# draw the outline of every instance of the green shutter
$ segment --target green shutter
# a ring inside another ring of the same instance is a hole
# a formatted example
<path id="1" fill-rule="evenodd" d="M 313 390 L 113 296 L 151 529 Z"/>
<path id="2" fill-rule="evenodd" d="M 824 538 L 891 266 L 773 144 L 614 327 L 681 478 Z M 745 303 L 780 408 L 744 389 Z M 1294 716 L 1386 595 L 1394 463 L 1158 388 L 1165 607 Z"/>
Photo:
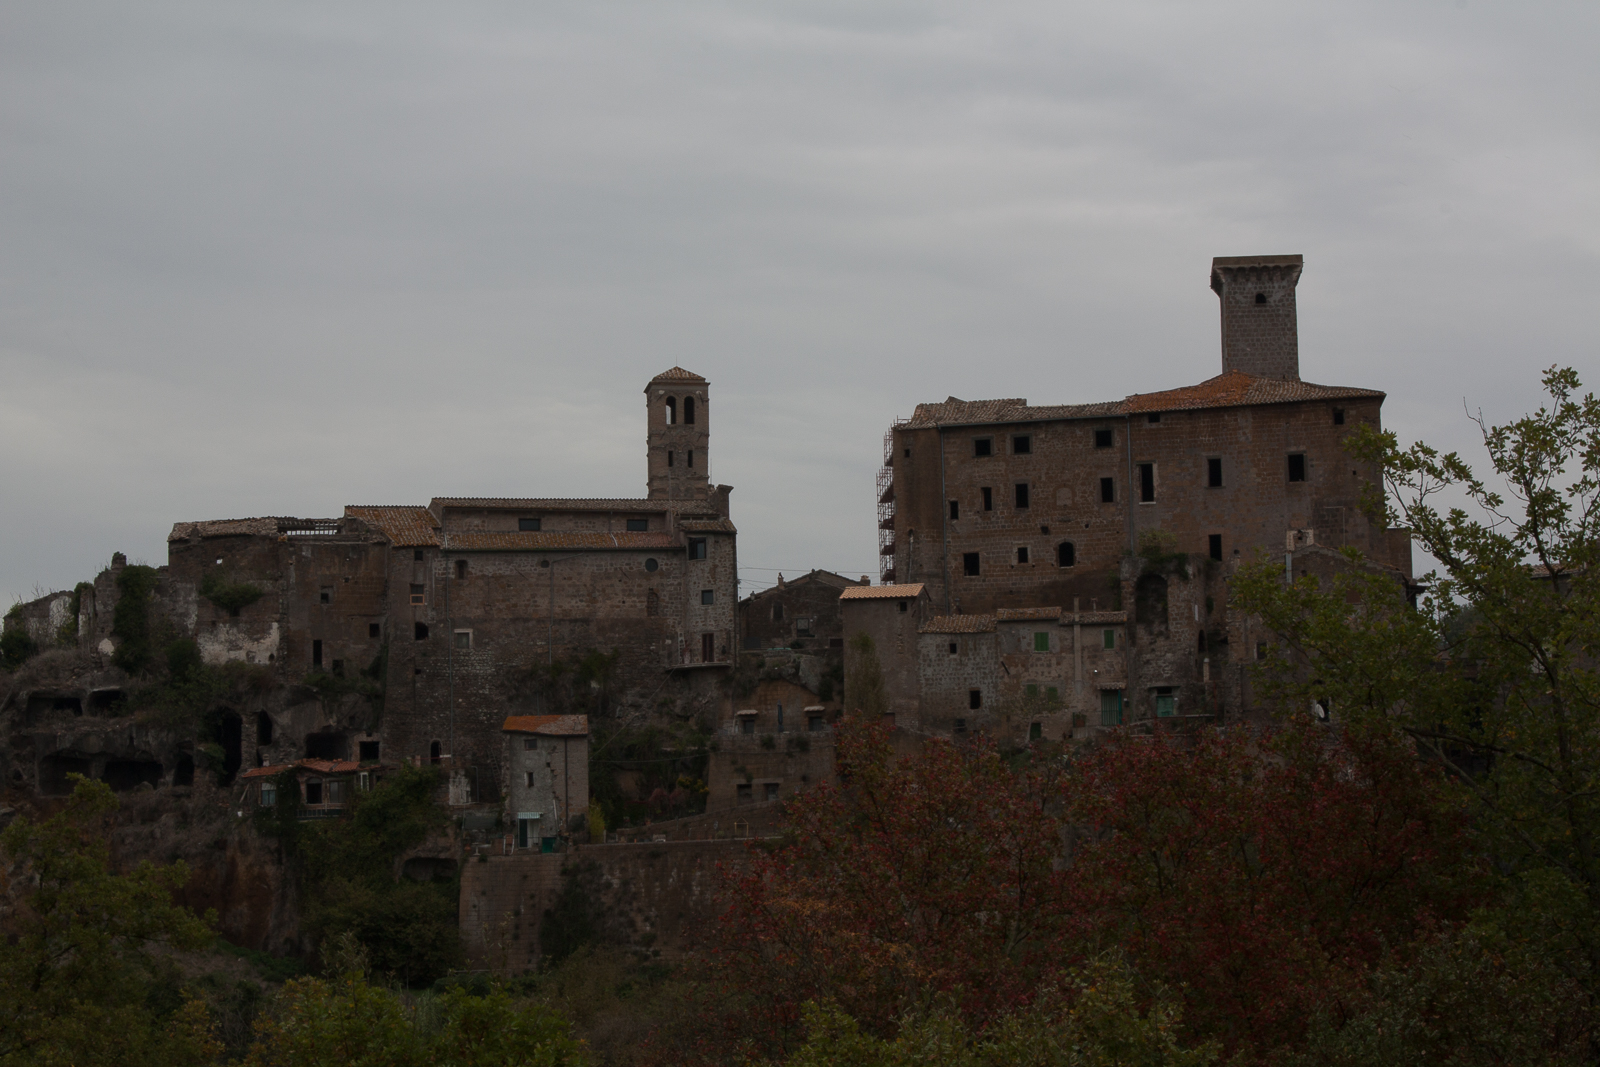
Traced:
<path id="1" fill-rule="evenodd" d="M 1034 635 L 1034 651 L 1039 652 L 1050 652 L 1050 636 L 1048 632 L 1036 632 Z"/>

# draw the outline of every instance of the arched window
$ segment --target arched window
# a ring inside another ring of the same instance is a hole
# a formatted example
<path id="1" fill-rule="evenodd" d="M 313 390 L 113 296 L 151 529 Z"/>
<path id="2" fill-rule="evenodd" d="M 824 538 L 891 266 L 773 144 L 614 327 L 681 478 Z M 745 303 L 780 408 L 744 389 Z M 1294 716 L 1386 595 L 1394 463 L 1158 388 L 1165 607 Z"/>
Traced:
<path id="1" fill-rule="evenodd" d="M 693 425 L 695 422 L 695 400 L 691 397 L 685 397 L 683 405 L 684 425 Z"/>
<path id="2" fill-rule="evenodd" d="M 665 402 L 666 425 L 675 425 L 677 412 L 676 401 L 675 397 L 666 397 Z"/>
<path id="3" fill-rule="evenodd" d="M 1075 545 L 1071 542 L 1063 542 L 1058 545 L 1057 552 L 1058 567 L 1070 567 L 1075 565 Z"/>

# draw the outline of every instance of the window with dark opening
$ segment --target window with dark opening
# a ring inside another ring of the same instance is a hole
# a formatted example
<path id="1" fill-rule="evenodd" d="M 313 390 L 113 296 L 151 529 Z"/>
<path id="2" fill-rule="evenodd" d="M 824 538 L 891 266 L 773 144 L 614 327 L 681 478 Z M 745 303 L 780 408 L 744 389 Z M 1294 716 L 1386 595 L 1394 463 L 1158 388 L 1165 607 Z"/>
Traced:
<path id="1" fill-rule="evenodd" d="M 966 734 L 966 719 L 958 718 L 953 721 L 953 732 L 958 735 Z"/>
<path id="2" fill-rule="evenodd" d="M 1114 650 L 1116 647 L 1116 629 L 1107 628 L 1102 630 L 1102 647 L 1107 650 Z"/>
<path id="3" fill-rule="evenodd" d="M 425 601 L 425 585 L 418 583 L 410 583 L 410 603 L 413 605 L 422 605 Z"/>
<path id="4" fill-rule="evenodd" d="M 752 785 L 741 783 L 736 785 L 736 803 L 741 805 L 745 804 L 749 804 L 753 802 Z"/>
<path id="5" fill-rule="evenodd" d="M 1014 487 L 1015 508 L 1019 509 L 1025 509 L 1029 507 L 1029 485 L 1026 483 L 1017 483 Z"/>
<path id="6" fill-rule="evenodd" d="M 323 782 L 319 779 L 307 779 L 305 786 L 306 805 L 321 805 L 323 801 Z"/>
<path id="7" fill-rule="evenodd" d="M 325 605 L 331 603 L 331 595 L 332 591 L 330 587 L 323 587 L 319 593 L 319 602 Z"/>
<path id="8" fill-rule="evenodd" d="M 948 501 L 949 517 L 952 520 L 959 520 L 959 502 L 955 500 Z"/>
<path id="9" fill-rule="evenodd" d="M 693 425 L 695 422 L 695 400 L 691 397 L 685 397 L 683 404 L 683 420 L 685 425 Z"/>
<path id="10" fill-rule="evenodd" d="M 1027 564 L 1029 561 L 1029 551 L 1027 546 L 1018 546 L 1016 550 L 1016 560 L 1018 564 Z"/>
<path id="11" fill-rule="evenodd" d="M 689 559 L 694 560 L 703 560 L 707 558 L 707 543 L 705 538 L 689 538 L 687 545 L 687 554 Z"/>
<path id="12" fill-rule="evenodd" d="M 640 518 L 626 520 L 626 530 L 629 532 L 647 532 L 649 527 L 648 519 Z"/>
<path id="13" fill-rule="evenodd" d="M 905 458 L 910 458 L 912 453 L 910 448 L 908 447 L 903 450 L 903 454 Z"/>
<path id="14" fill-rule="evenodd" d="M 971 689 L 968 695 L 969 709 L 977 710 L 981 708 L 982 704 L 982 694 L 980 689 Z"/>
<path id="15" fill-rule="evenodd" d="M 1113 503 L 1115 500 L 1114 485 L 1114 479 L 1110 477 L 1102 477 L 1100 480 L 1100 498 L 1102 503 Z"/>
<path id="16" fill-rule="evenodd" d="M 368 630 L 369 638 L 376 639 L 381 637 L 381 624 L 374 622 L 369 624 Z"/>
<path id="17" fill-rule="evenodd" d="M 1210 558 L 1216 561 L 1223 561 L 1222 534 L 1211 534 L 1208 538 L 1208 548 Z"/>
<path id="18" fill-rule="evenodd" d="M 1256 292 L 1254 302 L 1258 305 L 1262 305 L 1267 303 L 1267 295 L 1263 292 Z"/>
<path id="19" fill-rule="evenodd" d="M 1037 741 L 1042 739 L 1042 724 L 1038 722 L 1032 722 L 1029 728 L 1029 741 Z"/>
<path id="20" fill-rule="evenodd" d="M 647 572 L 654 572 L 658 570 L 659 566 L 658 560 L 654 558 L 647 558 L 644 562 L 644 567 Z"/>
<path id="21" fill-rule="evenodd" d="M 321 640 L 312 640 L 312 665 L 320 668 L 323 664 L 323 644 Z"/>
<path id="22" fill-rule="evenodd" d="M 780 621 L 784 619 L 784 605 L 781 603 L 774 603 L 771 612 L 771 618 L 775 621 Z"/>
<path id="23" fill-rule="evenodd" d="M 1345 409 L 1337 407 L 1333 408 L 1333 423 L 1336 425 L 1345 425 Z"/>
<path id="24" fill-rule="evenodd" d="M 1014 454 L 1031 454 L 1031 435 L 1015 435 L 1012 440 Z"/>
<path id="25" fill-rule="evenodd" d="M 414 549 L 413 556 L 414 561 L 420 562 L 424 560 L 424 551 L 421 549 Z"/>
<path id="26" fill-rule="evenodd" d="M 1161 423 L 1161 414 L 1157 412 L 1158 413 L 1149 413 L 1147 416 L 1147 422 L 1151 424 Z"/>
<path id="27" fill-rule="evenodd" d="M 963 560 L 964 574 L 967 576 L 979 576 L 980 572 L 980 554 L 975 552 L 963 554 Z"/>
<path id="28" fill-rule="evenodd" d="M 266 712 L 258 712 L 257 720 L 256 741 L 258 746 L 270 745 L 273 741 L 274 729 L 274 722 Z"/>
<path id="29" fill-rule="evenodd" d="M 900 613 L 904 613 L 908 611 L 908 602 L 905 600 L 898 600 L 898 610 Z"/>
<path id="30" fill-rule="evenodd" d="M 667 426 L 676 424 L 677 418 L 677 412 L 676 399 L 673 397 L 667 397 L 664 402 L 665 417 Z"/>
<path id="31" fill-rule="evenodd" d="M 958 642 L 952 641 L 948 645 L 948 653 L 951 655 L 958 655 Z"/>
<path id="32" fill-rule="evenodd" d="M 1207 458 L 1207 481 L 1208 487 L 1221 487 L 1223 483 L 1222 458 L 1218 457 Z"/>
<path id="33" fill-rule="evenodd" d="M 1288 481 L 1293 482 L 1304 482 L 1306 478 L 1306 468 L 1305 455 L 1300 453 L 1288 455 Z"/>
<path id="34" fill-rule="evenodd" d="M 992 455 L 992 439 L 987 437 L 982 437 L 973 439 L 973 453 L 975 457 L 986 457 Z"/>
<path id="35" fill-rule="evenodd" d="M 414 622 L 414 639 L 419 641 L 426 640 L 429 635 L 429 630 L 427 624 L 422 622 Z"/>
<path id="36" fill-rule="evenodd" d="M 993 496 L 991 487 L 982 487 L 980 490 L 982 498 L 982 511 L 993 511 Z"/>
<path id="37" fill-rule="evenodd" d="M 453 642 L 456 649 L 464 650 L 472 648 L 472 633 L 468 630 L 456 630 L 453 635 Z"/>
<path id="38" fill-rule="evenodd" d="M 380 759 L 380 741 L 359 741 L 358 746 L 358 757 L 360 762 L 373 762 Z"/>
<path id="39" fill-rule="evenodd" d="M 467 578 L 468 574 L 468 561 L 463 559 L 455 561 L 455 576 L 457 580 L 463 580 Z"/>
<path id="40" fill-rule="evenodd" d="M 1144 463 L 1138 465 L 1140 484 L 1140 502 L 1154 502 L 1155 496 L 1154 463 Z"/>
<path id="41" fill-rule="evenodd" d="M 1094 446 L 1097 448 L 1111 448 L 1113 445 L 1113 431 L 1109 429 L 1099 429 L 1094 431 Z"/>
<path id="42" fill-rule="evenodd" d="M 700 601 L 702 605 L 712 605 L 714 602 L 714 589 L 703 589 L 700 595 Z"/>
<path id="43" fill-rule="evenodd" d="M 332 659 L 331 672 L 336 677 L 343 677 L 344 669 L 344 663 L 342 659 Z"/>
<path id="44" fill-rule="evenodd" d="M 764 788 L 764 799 L 768 802 L 772 802 L 777 800 L 779 796 L 779 783 L 765 783 Z"/>
<path id="45" fill-rule="evenodd" d="M 1063 542 L 1058 545 L 1057 552 L 1057 561 L 1059 567 L 1070 567 L 1075 565 L 1075 545 L 1070 542 Z"/>
<path id="46" fill-rule="evenodd" d="M 690 469 L 694 469 L 694 450 L 690 449 L 686 451 L 686 468 Z"/>
<path id="47" fill-rule="evenodd" d="M 429 757 L 431 763 L 436 764 L 440 762 L 442 755 L 442 747 L 441 742 L 435 740 L 430 743 Z"/>
<path id="48" fill-rule="evenodd" d="M 1101 726 L 1120 726 L 1122 722 L 1122 690 L 1101 690 Z"/>
<path id="49" fill-rule="evenodd" d="M 666 466 L 670 468 L 674 467 L 674 453 L 672 450 L 668 450 L 666 454 Z"/>
<path id="50" fill-rule="evenodd" d="M 707 663 L 715 662 L 715 634 L 709 633 L 701 633 L 701 661 Z"/>

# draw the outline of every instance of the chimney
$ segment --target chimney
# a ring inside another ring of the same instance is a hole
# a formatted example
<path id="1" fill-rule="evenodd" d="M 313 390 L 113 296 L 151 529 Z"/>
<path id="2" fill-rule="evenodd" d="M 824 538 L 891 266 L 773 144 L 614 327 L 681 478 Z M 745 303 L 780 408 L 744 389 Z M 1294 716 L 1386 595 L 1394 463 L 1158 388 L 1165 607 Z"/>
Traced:
<path id="1" fill-rule="evenodd" d="M 1209 284 L 1220 299 L 1222 363 L 1223 372 L 1238 371 L 1261 378 L 1299 380 L 1297 327 L 1295 291 L 1302 268 L 1302 255 L 1272 256 L 1218 257 L 1213 260 Z"/>

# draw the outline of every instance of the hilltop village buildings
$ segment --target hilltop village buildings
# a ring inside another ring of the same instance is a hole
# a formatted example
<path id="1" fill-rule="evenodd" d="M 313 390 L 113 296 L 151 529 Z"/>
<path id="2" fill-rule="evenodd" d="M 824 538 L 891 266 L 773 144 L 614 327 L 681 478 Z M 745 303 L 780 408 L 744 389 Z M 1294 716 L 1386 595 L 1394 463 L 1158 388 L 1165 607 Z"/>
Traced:
<path id="1" fill-rule="evenodd" d="M 631 499 L 436 498 L 426 505 L 351 505 L 337 519 L 260 518 L 177 522 L 149 606 L 163 634 L 192 639 L 204 663 L 253 665 L 256 681 L 206 711 L 215 738 L 192 738 L 121 713 L 132 679 L 111 664 L 122 560 L 76 591 L 45 596 L 7 616 L 44 645 L 75 647 L 79 666 L 7 698 L 3 771 L 10 786 L 60 794 L 73 771 L 107 779 L 118 788 L 185 786 L 207 759 L 229 780 L 247 771 L 259 786 L 293 767 L 308 806 L 331 812 L 386 765 L 431 762 L 449 770 L 451 802 L 498 811 L 521 849 L 545 848 L 578 823 L 588 802 L 587 739 L 593 717 L 695 721 L 719 738 L 706 779 L 712 808 L 778 799 L 831 774 L 831 724 L 846 704 L 854 634 L 871 636 L 895 727 L 906 736 L 984 733 L 1021 742 L 1198 716 L 1226 719 L 1256 710 L 1246 668 L 1271 638 L 1230 605 L 1228 579 L 1243 562 L 1267 551 L 1292 575 L 1328 571 L 1352 545 L 1376 568 L 1411 583 L 1409 534 L 1371 526 L 1358 505 L 1377 472 L 1343 451 L 1342 440 L 1360 425 L 1378 426 L 1383 393 L 1300 380 L 1295 305 L 1300 256 L 1217 258 L 1209 276 L 1221 306 L 1221 374 L 1192 386 L 1091 404 L 1037 406 L 1018 399 L 924 403 L 888 431 L 877 488 L 881 569 L 877 583 L 816 570 L 739 601 L 731 487 L 709 482 L 711 402 L 707 379 L 676 366 L 645 384 L 646 494 Z M 557 683 L 583 669 L 583 707 Z"/>

